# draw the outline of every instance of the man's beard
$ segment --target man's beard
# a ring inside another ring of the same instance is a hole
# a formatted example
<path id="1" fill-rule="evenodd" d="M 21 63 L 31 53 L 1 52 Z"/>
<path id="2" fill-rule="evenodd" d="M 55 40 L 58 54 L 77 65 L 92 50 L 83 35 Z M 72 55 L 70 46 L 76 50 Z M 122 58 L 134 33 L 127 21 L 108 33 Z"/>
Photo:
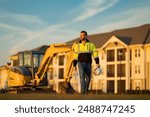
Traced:
<path id="1" fill-rule="evenodd" d="M 81 41 L 85 41 L 86 39 L 87 38 L 83 38 L 82 40 L 81 38 Z"/>

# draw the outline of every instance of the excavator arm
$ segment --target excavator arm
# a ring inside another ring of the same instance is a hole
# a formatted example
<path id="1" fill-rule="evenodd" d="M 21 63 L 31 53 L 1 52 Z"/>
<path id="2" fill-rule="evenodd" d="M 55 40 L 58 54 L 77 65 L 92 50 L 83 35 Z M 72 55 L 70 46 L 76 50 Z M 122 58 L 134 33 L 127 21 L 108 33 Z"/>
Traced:
<path id="1" fill-rule="evenodd" d="M 73 59 L 73 48 L 75 44 L 73 44 L 72 48 L 68 47 L 67 44 L 52 44 L 46 51 L 44 55 L 40 65 L 36 74 L 35 75 L 35 79 L 32 80 L 32 82 L 34 86 L 38 86 L 40 83 L 40 81 L 42 81 L 46 72 L 47 72 L 48 68 L 48 67 L 50 64 L 54 56 L 59 53 L 65 52 L 69 52 L 69 56 L 67 62 L 66 70 L 64 76 L 65 83 L 66 82 L 70 82 L 71 77 L 73 69 L 72 63 Z"/>

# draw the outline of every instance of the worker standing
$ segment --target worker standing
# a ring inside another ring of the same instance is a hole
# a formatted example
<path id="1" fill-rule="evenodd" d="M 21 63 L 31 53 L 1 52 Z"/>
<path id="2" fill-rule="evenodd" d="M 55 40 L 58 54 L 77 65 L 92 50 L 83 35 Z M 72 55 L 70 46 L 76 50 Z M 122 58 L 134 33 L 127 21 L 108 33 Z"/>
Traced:
<path id="1" fill-rule="evenodd" d="M 96 49 L 94 44 L 90 42 L 87 38 L 88 35 L 86 31 L 81 31 L 80 34 L 80 38 L 79 43 L 76 44 L 74 48 L 74 56 L 73 65 L 75 70 L 77 69 L 76 66 L 78 64 L 80 79 L 81 89 L 81 93 L 84 94 L 88 94 L 88 91 L 91 78 L 91 71 L 92 55 L 96 63 L 97 67 L 100 67 L 99 62 L 98 51 Z"/>

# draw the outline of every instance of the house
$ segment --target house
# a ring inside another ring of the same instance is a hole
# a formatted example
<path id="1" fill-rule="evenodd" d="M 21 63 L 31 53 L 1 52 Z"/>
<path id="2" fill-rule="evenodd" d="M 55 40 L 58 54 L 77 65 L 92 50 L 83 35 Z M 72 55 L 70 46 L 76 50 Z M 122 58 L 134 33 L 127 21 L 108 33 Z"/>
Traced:
<path id="1" fill-rule="evenodd" d="M 103 92 L 110 93 L 122 93 L 129 89 L 132 90 L 150 90 L 150 59 L 149 55 L 150 51 L 150 24 L 147 24 L 142 26 L 125 29 L 113 31 L 114 32 L 105 33 L 101 34 L 89 35 L 89 40 L 95 44 L 98 49 L 99 53 L 101 67 L 103 71 L 102 75 L 98 76 L 93 76 L 92 78 L 91 87 L 89 88 L 93 89 L 102 90 Z M 79 40 L 77 39 L 74 40 L 69 42 L 73 42 Z"/>

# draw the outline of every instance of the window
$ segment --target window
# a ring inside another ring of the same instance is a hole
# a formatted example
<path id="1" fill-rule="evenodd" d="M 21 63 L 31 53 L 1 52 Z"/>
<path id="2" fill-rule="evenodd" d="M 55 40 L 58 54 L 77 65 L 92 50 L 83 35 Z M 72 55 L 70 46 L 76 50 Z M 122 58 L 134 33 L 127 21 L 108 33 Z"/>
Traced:
<path id="1" fill-rule="evenodd" d="M 115 84 L 114 80 L 108 80 L 107 83 L 107 93 L 114 93 L 114 92 L 115 86 L 114 88 L 115 85 L 113 84 Z"/>
<path id="2" fill-rule="evenodd" d="M 62 55 L 60 56 L 59 57 L 59 65 L 64 65 L 64 57 L 66 56 Z"/>
<path id="3" fill-rule="evenodd" d="M 39 67 L 38 62 L 38 54 L 34 54 L 33 57 L 33 62 L 34 68 L 35 68 Z"/>
<path id="4" fill-rule="evenodd" d="M 53 68 L 50 68 L 49 71 L 49 79 L 53 79 Z"/>
<path id="5" fill-rule="evenodd" d="M 135 49 L 135 57 L 137 57 L 137 49 Z"/>
<path id="6" fill-rule="evenodd" d="M 118 64 L 117 67 L 117 76 L 120 77 L 125 77 L 125 64 Z"/>
<path id="7" fill-rule="evenodd" d="M 121 80 L 121 79 L 117 81 L 117 87 L 118 85 L 117 90 L 117 92 L 120 93 L 125 93 L 126 85 L 126 81 L 125 80 Z"/>
<path id="8" fill-rule="evenodd" d="M 13 66 L 18 66 L 18 60 L 13 60 Z"/>
<path id="9" fill-rule="evenodd" d="M 138 57 L 140 57 L 140 47 L 138 50 Z"/>
<path id="10" fill-rule="evenodd" d="M 125 60 L 125 49 L 118 49 L 117 52 L 117 60 L 119 61 L 121 61 Z"/>
<path id="11" fill-rule="evenodd" d="M 130 62 L 132 59 L 132 50 L 130 50 Z"/>
<path id="12" fill-rule="evenodd" d="M 135 65 L 135 74 L 140 74 L 141 72 L 141 70 L 140 65 Z"/>
<path id="13" fill-rule="evenodd" d="M 140 57 L 140 48 L 136 49 L 135 50 L 135 57 Z"/>
<path id="14" fill-rule="evenodd" d="M 137 65 L 135 65 L 135 74 L 137 74 Z"/>
<path id="15" fill-rule="evenodd" d="M 31 58 L 30 53 L 24 53 L 24 65 L 31 66 Z"/>
<path id="16" fill-rule="evenodd" d="M 139 75 L 141 71 L 140 69 L 140 65 L 138 65 L 138 71 Z"/>
<path id="17" fill-rule="evenodd" d="M 140 80 L 136 80 L 138 81 L 135 81 L 135 88 L 136 90 L 140 90 L 141 85 L 141 81 Z"/>
<path id="18" fill-rule="evenodd" d="M 19 53 L 19 66 L 23 66 L 24 62 L 23 64 L 23 53 Z"/>
<path id="19" fill-rule="evenodd" d="M 132 77 L 132 64 L 130 62 L 130 77 Z"/>
<path id="20" fill-rule="evenodd" d="M 114 77 L 114 73 L 115 75 L 114 70 L 114 65 L 107 65 L 107 77 Z"/>
<path id="21" fill-rule="evenodd" d="M 107 50 L 107 61 L 109 62 L 110 61 L 114 61 L 114 50 Z"/>
<path id="22" fill-rule="evenodd" d="M 59 68 L 59 79 L 63 79 L 64 77 L 64 69 L 63 68 Z"/>
<path id="23" fill-rule="evenodd" d="M 39 55 L 39 63 L 41 63 L 43 58 L 43 54 Z"/>

